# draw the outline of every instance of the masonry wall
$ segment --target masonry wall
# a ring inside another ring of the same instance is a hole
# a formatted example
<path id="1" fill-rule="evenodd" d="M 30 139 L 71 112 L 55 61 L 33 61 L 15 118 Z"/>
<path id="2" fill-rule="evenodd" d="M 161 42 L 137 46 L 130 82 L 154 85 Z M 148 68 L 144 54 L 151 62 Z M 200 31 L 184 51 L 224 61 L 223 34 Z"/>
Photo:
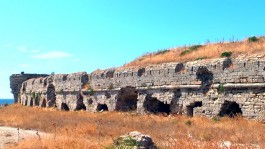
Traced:
<path id="1" fill-rule="evenodd" d="M 17 103 L 18 102 L 18 98 L 20 90 L 22 86 L 22 83 L 27 80 L 32 78 L 45 77 L 49 75 L 43 74 L 24 74 L 24 72 L 20 73 L 22 74 L 14 74 L 11 76 L 10 77 L 10 85 L 11 91 L 14 96 L 14 103 Z"/>
<path id="2" fill-rule="evenodd" d="M 33 105 L 47 107 L 55 106 L 61 110 L 86 110 L 91 112 L 107 110 L 111 111 L 115 110 L 120 111 L 136 111 L 140 113 L 165 113 L 169 114 L 173 113 L 191 115 L 189 116 L 198 115 L 212 116 L 225 114 L 230 115 L 239 113 L 248 118 L 258 118 L 265 108 L 264 92 L 265 59 L 261 58 L 243 59 L 233 59 L 221 58 L 219 59 L 205 60 L 182 63 L 169 63 L 144 67 L 135 67 L 114 69 L 100 70 L 95 71 L 90 74 L 84 72 L 69 74 L 57 74 L 43 78 L 31 79 L 24 82 L 21 91 L 21 104 L 30 106 Z"/>

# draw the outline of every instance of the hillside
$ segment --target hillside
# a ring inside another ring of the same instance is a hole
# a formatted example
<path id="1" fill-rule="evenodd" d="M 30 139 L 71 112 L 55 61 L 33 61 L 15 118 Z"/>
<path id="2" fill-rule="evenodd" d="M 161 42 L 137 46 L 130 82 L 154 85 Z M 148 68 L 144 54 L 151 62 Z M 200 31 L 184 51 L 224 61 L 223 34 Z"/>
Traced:
<path id="1" fill-rule="evenodd" d="M 146 54 L 135 59 L 135 60 L 124 65 L 124 67 L 139 66 L 144 66 L 152 64 L 157 64 L 171 62 L 181 62 L 197 60 L 206 59 L 216 58 L 220 57 L 222 53 L 227 52 L 227 53 L 232 52 L 231 56 L 233 57 L 237 57 L 241 55 L 247 56 L 256 55 L 263 56 L 265 53 L 265 37 L 257 37 L 253 36 L 246 39 L 242 41 L 234 42 L 227 42 L 211 43 L 203 45 L 197 45 L 187 46 L 161 50 L 157 52 L 151 53 Z"/>

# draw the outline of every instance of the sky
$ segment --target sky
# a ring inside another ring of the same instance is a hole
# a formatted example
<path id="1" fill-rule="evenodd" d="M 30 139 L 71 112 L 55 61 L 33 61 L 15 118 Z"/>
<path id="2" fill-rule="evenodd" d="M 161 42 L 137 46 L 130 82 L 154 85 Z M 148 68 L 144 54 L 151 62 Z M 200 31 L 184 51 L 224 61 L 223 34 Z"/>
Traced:
<path id="1" fill-rule="evenodd" d="M 204 43 L 208 40 L 212 42 L 231 39 L 240 40 L 244 39 L 250 36 L 265 36 L 265 0 L 207 0 L 0 0 L 0 98 L 12 98 L 9 85 L 9 76 L 23 71 L 26 73 L 70 73 L 84 71 L 89 73 L 97 69 L 103 69 L 121 66 L 148 52 L 152 52 L 162 49 L 175 47 L 185 45 L 200 44 Z"/>

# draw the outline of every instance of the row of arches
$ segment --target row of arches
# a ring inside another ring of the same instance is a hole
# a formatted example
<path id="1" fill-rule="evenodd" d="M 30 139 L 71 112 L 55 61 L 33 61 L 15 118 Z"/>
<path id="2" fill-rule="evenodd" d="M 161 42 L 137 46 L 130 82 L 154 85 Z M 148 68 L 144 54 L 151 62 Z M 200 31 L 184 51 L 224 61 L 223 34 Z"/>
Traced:
<path id="1" fill-rule="evenodd" d="M 34 106 L 47 107 L 51 107 L 55 106 L 56 97 L 55 88 L 53 84 L 49 84 L 49 86 L 47 88 L 47 92 L 45 98 L 41 93 L 35 92 L 31 92 L 24 95 L 23 95 L 22 99 L 20 96 L 21 100 L 21 104 L 29 106 Z"/>
<path id="2" fill-rule="evenodd" d="M 137 110 L 138 96 L 138 92 L 135 87 L 125 87 L 120 90 L 117 96 L 116 105 L 114 109 L 118 111 L 122 111 L 124 112 L 129 111 L 133 111 Z M 152 97 L 151 94 L 147 94 L 142 105 L 145 111 L 151 113 L 155 114 L 162 113 L 169 114 L 177 112 L 171 110 L 176 106 L 172 103 L 173 101 L 170 103 L 163 102 L 159 100 L 155 97 Z M 47 107 L 51 107 L 55 105 L 56 96 L 55 92 L 55 88 L 54 85 L 50 84 L 47 89 L 47 99 L 43 98 L 44 99 L 40 99 L 41 97 L 36 96 L 35 99 L 25 100 L 25 105 Z M 239 105 L 235 102 L 229 101 L 225 101 L 222 105 L 219 114 L 219 116 L 227 116 L 232 117 L 239 114 L 242 114 L 242 111 Z M 203 103 L 201 101 L 198 101 L 191 103 L 185 107 L 186 113 L 189 117 L 194 115 L 196 110 L 194 110 L 195 108 L 202 107 Z M 83 101 L 83 96 L 79 95 L 77 95 L 77 104 L 75 109 L 73 110 L 86 110 L 86 107 Z M 98 103 L 96 109 L 96 111 L 108 111 L 109 109 L 110 108 L 106 104 Z M 65 103 L 61 103 L 61 110 L 69 111 L 70 110 L 69 106 Z M 203 76 L 201 76 L 201 80 L 205 81 L 207 77 Z M 93 100 L 88 100 L 89 104 L 93 104 Z M 29 102 L 31 103 L 26 103 Z"/>
<path id="3" fill-rule="evenodd" d="M 193 117 L 196 113 L 197 109 L 203 106 L 203 102 L 201 101 L 196 101 L 189 104 L 185 107 L 180 107 L 178 110 L 181 112 L 177 112 L 174 108 L 179 105 L 172 103 L 176 100 L 173 100 L 169 103 L 163 102 L 154 97 L 153 98 L 151 94 L 147 94 L 143 102 L 143 108 L 145 112 L 156 114 L 161 113 L 169 115 L 169 114 L 174 113 L 183 113 L 183 111 L 189 116 Z M 124 112 L 137 110 L 138 96 L 138 92 L 135 88 L 131 87 L 127 87 L 122 89 L 121 89 L 118 95 L 116 103 L 115 110 Z M 230 101 L 225 101 L 221 106 L 218 116 L 226 116 L 233 117 L 236 115 L 241 115 L 242 111 L 240 107 L 236 102 Z M 93 105 L 95 111 L 108 111 L 109 109 L 108 104 L 104 103 L 98 103 L 95 105 Z M 83 101 L 83 97 L 79 96 L 77 103 L 76 111 L 77 110 L 86 110 L 86 107 Z M 68 111 L 70 109 L 69 108 L 66 103 L 62 103 L 61 109 L 64 110 Z M 89 98 L 88 102 L 89 106 L 93 104 L 93 100 Z"/>

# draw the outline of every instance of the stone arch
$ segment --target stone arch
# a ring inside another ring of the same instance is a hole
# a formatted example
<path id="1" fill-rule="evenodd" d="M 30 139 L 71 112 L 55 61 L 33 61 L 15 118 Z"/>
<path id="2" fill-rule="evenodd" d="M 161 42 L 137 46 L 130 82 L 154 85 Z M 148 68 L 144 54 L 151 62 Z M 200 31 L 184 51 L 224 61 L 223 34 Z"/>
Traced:
<path id="1" fill-rule="evenodd" d="M 62 81 L 66 81 L 68 76 L 69 75 L 63 75 Z"/>
<path id="2" fill-rule="evenodd" d="M 29 101 L 30 105 L 29 103 L 29 106 L 33 106 L 33 100 L 36 100 L 34 98 L 30 98 Z"/>
<path id="3" fill-rule="evenodd" d="M 180 63 L 176 65 L 175 69 L 175 73 L 182 72 L 180 71 L 184 70 L 184 66 L 183 63 Z"/>
<path id="4" fill-rule="evenodd" d="M 22 91 L 23 93 L 26 92 L 26 83 L 25 81 L 22 85 Z"/>
<path id="5" fill-rule="evenodd" d="M 55 90 L 55 86 L 53 84 L 49 84 L 47 90 L 47 99 L 48 107 L 52 107 L 55 106 L 56 97 Z"/>
<path id="6" fill-rule="evenodd" d="M 197 101 L 190 104 L 191 105 L 186 106 L 187 110 L 186 108 L 187 112 L 186 110 L 187 113 L 187 116 L 189 116 L 193 117 L 195 113 L 194 108 L 198 107 L 202 107 L 202 102 L 201 101 Z"/>
<path id="7" fill-rule="evenodd" d="M 196 73 L 196 75 L 197 79 L 201 81 L 202 83 L 200 89 L 204 93 L 208 92 L 213 82 L 213 73 L 206 68 L 205 66 L 200 66 L 202 67 L 199 67 Z"/>
<path id="8" fill-rule="evenodd" d="M 43 98 L 41 103 L 41 107 L 46 107 L 47 103 L 46 99 L 44 98 Z"/>
<path id="9" fill-rule="evenodd" d="M 46 87 L 47 85 L 47 78 L 44 79 L 43 87 Z"/>
<path id="10" fill-rule="evenodd" d="M 108 106 L 105 104 L 98 104 L 97 107 L 97 109 L 95 110 L 100 111 L 108 111 Z"/>
<path id="11" fill-rule="evenodd" d="M 35 99 L 34 104 L 35 106 L 39 106 L 41 97 L 41 93 L 37 93 Z"/>
<path id="12" fill-rule="evenodd" d="M 93 99 L 91 98 L 88 99 L 88 104 L 91 105 L 93 104 Z"/>
<path id="13" fill-rule="evenodd" d="M 151 97 L 151 95 L 147 95 L 145 100 L 143 104 L 144 109 L 148 112 L 156 114 L 160 113 L 164 113 L 169 114 L 171 113 L 170 104 L 167 104 L 158 100 L 157 98 Z"/>
<path id="14" fill-rule="evenodd" d="M 230 58 L 226 58 L 223 62 L 223 70 L 230 67 L 232 64 L 232 60 Z M 244 63 L 244 68 L 246 65 L 246 63 Z"/>
<path id="15" fill-rule="evenodd" d="M 113 78 L 114 76 L 115 70 L 108 70 L 106 73 L 106 78 Z"/>
<path id="16" fill-rule="evenodd" d="M 138 77 L 141 77 L 145 72 L 145 68 L 140 68 L 137 72 Z"/>
<path id="17" fill-rule="evenodd" d="M 237 102 L 229 101 L 225 101 L 222 105 L 220 111 L 218 115 L 223 117 L 224 116 L 233 117 L 237 115 L 242 115 L 242 111 L 239 105 L 240 104 L 235 103 Z"/>
<path id="18" fill-rule="evenodd" d="M 130 111 L 135 110 L 137 109 L 138 93 L 135 87 L 124 87 L 126 88 L 121 88 L 121 89 L 118 94 L 116 105 L 116 108 L 115 109 L 119 111 Z"/>
<path id="19" fill-rule="evenodd" d="M 65 111 L 69 111 L 70 110 L 67 104 L 65 103 L 61 103 L 61 110 Z"/>
<path id="20" fill-rule="evenodd" d="M 27 106 L 28 100 L 28 98 L 26 98 L 24 104 L 24 106 Z"/>
<path id="21" fill-rule="evenodd" d="M 86 110 L 86 107 L 83 101 L 83 96 L 79 94 L 78 96 L 77 94 L 77 103 L 76 110 Z"/>

